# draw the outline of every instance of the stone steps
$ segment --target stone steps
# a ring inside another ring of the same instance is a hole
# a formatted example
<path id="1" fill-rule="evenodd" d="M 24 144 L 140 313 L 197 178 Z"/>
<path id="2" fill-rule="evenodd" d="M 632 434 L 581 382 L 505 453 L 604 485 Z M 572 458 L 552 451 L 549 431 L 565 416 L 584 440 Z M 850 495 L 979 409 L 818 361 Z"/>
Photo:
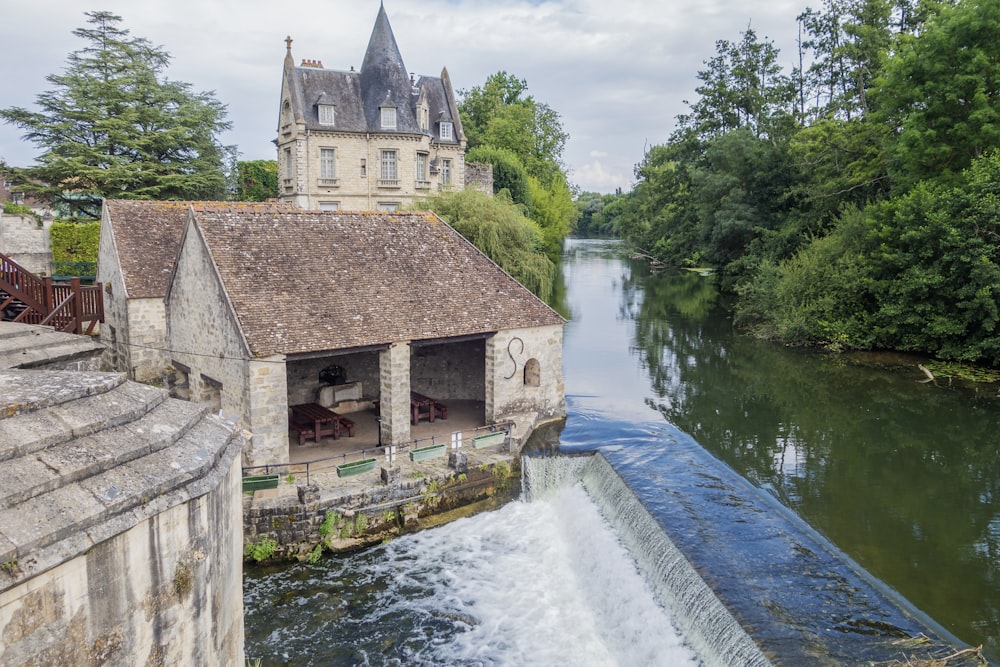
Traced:
<path id="1" fill-rule="evenodd" d="M 125 405 L 129 410 L 116 413 L 114 420 L 119 426 L 107 421 L 105 429 L 95 430 L 88 424 L 88 434 L 75 437 L 71 430 L 37 439 L 29 443 L 31 450 L 3 464 L 6 482 L 0 487 L 0 509 L 4 509 L 65 485 L 89 478 L 111 468 L 151 454 L 177 443 L 203 418 L 207 409 L 200 405 L 178 401 L 164 401 L 162 392 L 147 397 L 160 399 L 146 404 L 117 401 L 117 395 L 144 385 L 125 385 L 115 391 L 81 400 L 77 404 L 87 404 L 93 415 L 110 414 L 102 410 L 102 405 Z M 17 422 L 20 418 L 30 423 L 36 415 L 29 413 L 4 421 Z M 47 426 L 69 423 L 64 419 L 46 421 Z M 34 446 L 54 439 L 61 440 L 45 447 Z"/>
<path id="2" fill-rule="evenodd" d="M 233 432 L 232 426 L 201 405 L 169 398 L 163 389 L 126 381 L 121 374 L 38 370 L 0 369 L 0 563 L 17 564 L 0 573 L 0 591 L 25 577 L 72 557 L 158 513 L 217 487 L 221 475 L 228 475 L 243 445 L 243 435 Z"/>
<path id="3" fill-rule="evenodd" d="M 125 382 L 124 375 L 113 373 L 80 373 L 69 371 L 0 371 L 0 462 L 26 455 L 54 445 L 133 421 L 143 416 L 167 398 L 164 390 L 145 385 Z"/>
<path id="4" fill-rule="evenodd" d="M 6 322 L 0 322 L 0 369 L 13 368 L 32 368 L 63 365 L 98 359 L 104 348 L 100 343 L 88 336 L 82 336 L 55 331 L 52 327 Z M 96 369 L 96 363 L 91 365 Z"/>

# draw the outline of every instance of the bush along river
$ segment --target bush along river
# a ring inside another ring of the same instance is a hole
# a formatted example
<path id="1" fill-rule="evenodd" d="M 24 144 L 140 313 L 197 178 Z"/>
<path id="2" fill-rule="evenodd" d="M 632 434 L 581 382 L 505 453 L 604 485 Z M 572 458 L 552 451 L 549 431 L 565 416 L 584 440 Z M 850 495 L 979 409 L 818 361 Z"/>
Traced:
<path id="1" fill-rule="evenodd" d="M 1000 416 L 996 391 L 928 382 L 912 359 L 797 351 L 735 335 L 710 277 L 684 271 L 651 276 L 643 264 L 623 258 L 616 242 L 571 240 L 566 245 L 563 268 L 569 316 L 563 353 L 569 418 L 561 432 L 541 433 L 525 460 L 525 498 L 492 511 L 402 538 L 356 554 L 279 568 L 248 568 L 245 578 L 246 653 L 268 665 L 464 665 L 907 664 L 907 660 L 943 658 L 981 644 L 987 658 L 1000 659 L 1000 519 L 996 429 Z M 982 664 L 971 650 L 944 664 Z"/>

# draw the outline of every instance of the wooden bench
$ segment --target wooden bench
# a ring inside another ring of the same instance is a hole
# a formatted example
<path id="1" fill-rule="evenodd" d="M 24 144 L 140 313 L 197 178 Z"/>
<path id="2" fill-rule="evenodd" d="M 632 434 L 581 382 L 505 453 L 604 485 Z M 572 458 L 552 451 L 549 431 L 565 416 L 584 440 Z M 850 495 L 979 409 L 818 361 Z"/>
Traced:
<path id="1" fill-rule="evenodd" d="M 435 401 L 433 403 L 433 409 L 436 417 L 443 419 L 447 419 L 447 406 L 441 402 Z"/>
<path id="2" fill-rule="evenodd" d="M 354 436 L 354 430 L 356 425 L 354 421 L 338 415 L 339 427 L 340 431 L 346 430 L 349 438 Z"/>
<path id="3" fill-rule="evenodd" d="M 300 415 L 293 413 L 289 418 L 289 423 L 291 430 L 296 431 L 299 439 L 299 446 L 304 445 L 305 441 L 309 439 L 314 439 L 317 443 L 323 436 L 331 436 L 335 438 L 339 438 L 340 424 L 338 420 L 322 425 L 318 435 L 315 428 L 315 421 L 306 418 Z M 353 436 L 353 429 L 354 425 L 352 421 L 349 427 Z"/>

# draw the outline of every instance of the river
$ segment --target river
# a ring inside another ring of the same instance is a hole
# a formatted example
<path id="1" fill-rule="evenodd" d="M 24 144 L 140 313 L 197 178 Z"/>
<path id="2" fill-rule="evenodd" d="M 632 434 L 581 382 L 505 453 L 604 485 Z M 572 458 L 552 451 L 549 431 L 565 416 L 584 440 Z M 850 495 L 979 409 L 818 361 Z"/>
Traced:
<path id="1" fill-rule="evenodd" d="M 615 242 L 569 240 L 564 255 L 565 301 L 571 320 L 566 329 L 564 363 L 569 417 L 560 437 L 561 451 L 605 449 L 621 470 L 649 470 L 652 453 L 670 458 L 669 487 L 690 490 L 682 521 L 701 511 L 703 525 L 720 520 L 736 531 L 744 522 L 710 498 L 694 501 L 705 477 L 722 484 L 731 471 L 789 508 L 856 562 L 966 643 L 983 645 L 993 660 L 1000 656 L 1000 527 L 997 440 L 1000 406 L 995 389 L 979 391 L 924 382 L 912 359 L 866 355 L 838 355 L 791 350 L 734 334 L 711 277 L 685 272 L 650 276 L 644 264 L 621 258 Z M 572 486 L 541 501 L 511 503 L 500 510 L 413 535 L 351 557 L 328 559 L 315 566 L 249 570 L 246 579 L 247 656 L 264 656 L 264 665 L 401 664 L 692 664 L 676 620 L 644 583 L 608 520 L 580 489 Z M 709 564 L 723 561 L 701 534 L 686 547 Z M 818 596 L 814 589 L 797 601 L 782 600 L 794 614 Z M 835 627 L 833 640 L 854 650 Z M 740 539 L 720 528 L 720 541 Z"/>

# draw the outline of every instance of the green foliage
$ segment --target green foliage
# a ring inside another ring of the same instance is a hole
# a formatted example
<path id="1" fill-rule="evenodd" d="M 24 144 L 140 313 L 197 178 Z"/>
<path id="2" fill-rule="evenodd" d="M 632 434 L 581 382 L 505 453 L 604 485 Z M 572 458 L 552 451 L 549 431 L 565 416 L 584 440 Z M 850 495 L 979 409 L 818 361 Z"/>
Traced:
<path id="1" fill-rule="evenodd" d="M 793 345 L 823 345 L 834 349 L 871 347 L 874 342 L 870 319 L 870 309 L 873 302 L 871 269 L 865 255 L 870 245 L 870 236 L 864 213 L 855 209 L 846 213 L 840 220 L 832 233 L 809 244 L 792 258 L 779 264 L 764 262 L 755 277 L 739 289 L 741 299 L 736 308 L 735 323 L 761 337 L 780 340 Z"/>
<path id="2" fill-rule="evenodd" d="M 579 216 L 579 212 L 574 204 L 571 192 L 564 176 L 558 171 L 546 185 L 534 177 L 529 177 L 528 182 L 531 201 L 530 217 L 541 230 L 543 247 L 550 253 L 556 253 L 562 239 L 568 235 Z"/>
<path id="3" fill-rule="evenodd" d="M 55 220 L 52 224 L 50 230 L 50 238 L 53 258 L 53 262 L 59 263 L 68 262 L 97 262 L 100 234 L 100 221 L 74 222 Z"/>
<path id="4" fill-rule="evenodd" d="M 5 201 L 3 204 L 3 213 L 13 215 L 35 215 L 30 206 L 24 204 L 20 204 L 9 201 Z"/>
<path id="5" fill-rule="evenodd" d="M 237 161 L 237 168 L 238 180 L 236 192 L 236 200 L 241 201 L 259 202 L 278 197 L 278 165 L 276 160 L 257 160 L 253 161 Z"/>
<path id="6" fill-rule="evenodd" d="M 735 322 L 754 334 L 798 345 L 822 345 L 832 348 L 890 348 L 923 352 L 956 361 L 1000 365 L 997 330 L 1000 306 L 997 249 L 999 208 L 993 204 L 998 160 L 990 151 L 1000 149 L 1000 77 L 995 48 L 1000 39 L 1000 4 L 983 0 L 914 3 L 907 0 L 823 0 L 821 8 L 800 14 L 802 66 L 787 76 L 779 70 L 776 49 L 747 30 L 738 41 L 720 40 L 699 77 L 698 97 L 666 145 L 651 148 L 636 169 L 636 187 L 619 201 L 614 224 L 624 240 L 671 266 L 714 266 L 722 288 L 736 291 Z M 592 197 L 578 201 L 587 229 L 603 217 L 608 207 Z"/>
<path id="7" fill-rule="evenodd" d="M 87 45 L 69 55 L 65 72 L 45 77 L 53 88 L 36 96 L 37 112 L 17 107 L 0 109 L 0 118 L 25 130 L 24 138 L 34 143 L 41 152 L 37 165 L 20 170 L 24 190 L 50 203 L 93 204 L 92 195 L 116 198 L 147 199 L 212 199 L 226 196 L 226 163 L 234 149 L 220 145 L 216 136 L 229 128 L 225 107 L 210 93 L 194 93 L 189 84 L 166 79 L 164 73 L 171 56 L 145 39 L 132 37 L 120 26 L 121 18 L 108 12 L 86 12 L 88 26 L 74 31 Z"/>
<path id="8" fill-rule="evenodd" d="M 318 563 L 322 556 L 324 549 L 323 544 L 316 544 L 312 550 L 306 555 L 306 561 L 310 564 L 314 564 Z"/>
<path id="9" fill-rule="evenodd" d="M 333 534 L 340 521 L 340 516 L 336 510 L 328 510 L 325 515 L 323 521 L 318 530 L 320 536 L 326 538 Z"/>
<path id="10" fill-rule="evenodd" d="M 958 176 L 954 187 L 944 183 L 920 183 L 904 196 L 873 209 L 872 214 L 878 246 L 871 259 L 876 268 L 877 323 L 881 337 L 880 344 L 896 349 L 928 352 L 943 359 L 1000 366 L 1000 208 L 1000 152 L 995 151 L 973 163 L 972 167 Z"/>
<path id="11" fill-rule="evenodd" d="M 993 0 L 966 0 L 953 6 L 939 5 L 937 14 L 928 20 L 919 36 L 903 36 L 899 50 L 889 60 L 877 94 L 885 124 L 899 131 L 888 147 L 894 178 L 905 188 L 922 179 L 936 179 L 958 173 L 987 151 L 1000 146 L 1000 71 L 996 48 L 1000 40 L 1000 4 Z"/>
<path id="12" fill-rule="evenodd" d="M 247 542 L 244 547 L 244 557 L 253 560 L 258 563 L 269 559 L 276 553 L 278 545 L 277 540 L 267 535 L 261 535 L 257 541 Z"/>
<path id="13" fill-rule="evenodd" d="M 543 253 L 543 237 L 537 226 L 522 214 L 520 208 L 501 193 L 493 197 L 472 189 L 443 193 L 412 204 L 415 209 L 430 209 L 440 216 L 493 261 L 542 299 L 550 297 L 553 284 L 554 263 Z"/>

